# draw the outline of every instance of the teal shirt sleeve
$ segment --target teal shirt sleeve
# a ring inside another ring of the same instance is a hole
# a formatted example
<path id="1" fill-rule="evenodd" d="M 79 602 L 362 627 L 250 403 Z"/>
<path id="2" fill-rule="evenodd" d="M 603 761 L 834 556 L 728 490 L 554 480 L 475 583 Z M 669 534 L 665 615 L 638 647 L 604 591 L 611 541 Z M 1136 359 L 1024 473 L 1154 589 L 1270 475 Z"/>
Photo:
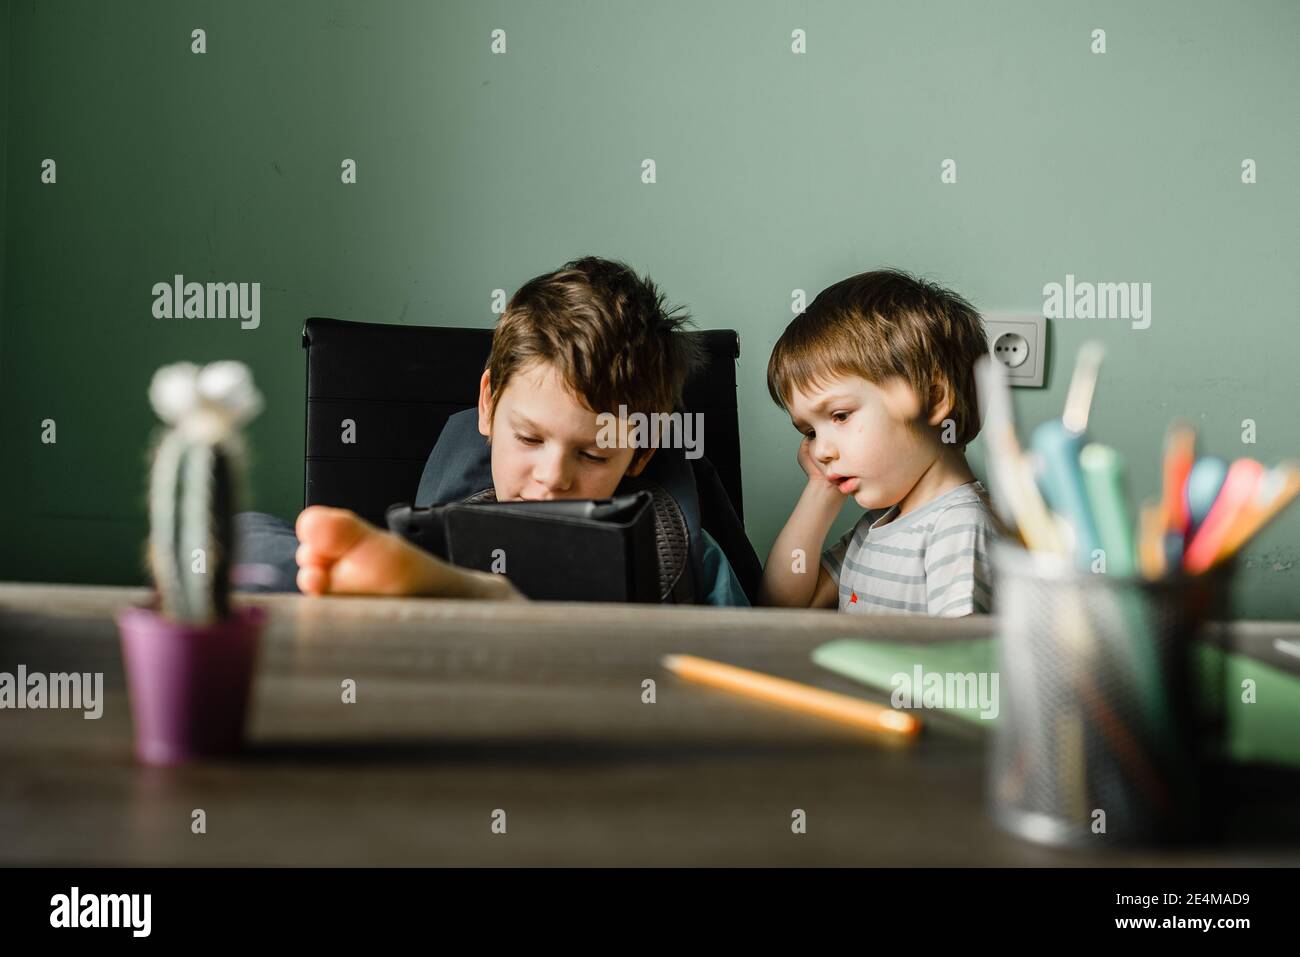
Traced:
<path id="1" fill-rule="evenodd" d="M 701 557 L 705 579 L 701 590 L 705 595 L 705 604 L 717 606 L 748 607 L 750 603 L 733 569 L 719 545 L 705 530 L 701 529 L 703 545 Z"/>

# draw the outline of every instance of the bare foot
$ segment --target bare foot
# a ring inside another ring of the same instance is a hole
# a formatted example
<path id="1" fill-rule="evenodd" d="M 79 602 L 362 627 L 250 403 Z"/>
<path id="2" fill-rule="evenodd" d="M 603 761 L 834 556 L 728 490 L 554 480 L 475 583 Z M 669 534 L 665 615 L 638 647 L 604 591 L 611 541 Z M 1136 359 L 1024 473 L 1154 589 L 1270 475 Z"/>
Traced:
<path id="1" fill-rule="evenodd" d="M 522 598 L 504 576 L 453 567 L 389 532 L 377 528 L 349 510 L 323 506 L 310 506 L 301 512 L 294 526 L 300 543 L 296 554 L 298 587 L 304 594 L 407 595 L 502 599 Z"/>

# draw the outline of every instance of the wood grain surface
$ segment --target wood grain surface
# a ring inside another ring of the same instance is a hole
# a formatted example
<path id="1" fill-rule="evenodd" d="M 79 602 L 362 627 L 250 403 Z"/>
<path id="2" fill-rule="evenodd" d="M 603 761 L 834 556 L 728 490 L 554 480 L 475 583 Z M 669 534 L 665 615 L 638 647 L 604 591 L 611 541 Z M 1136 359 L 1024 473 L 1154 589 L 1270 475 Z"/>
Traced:
<path id="1" fill-rule="evenodd" d="M 1219 845 L 1172 851 L 1063 852 L 1027 844 L 998 830 L 984 809 L 984 730 L 928 711 L 922 737 L 912 747 L 678 681 L 658 665 L 669 651 L 700 655 L 841 691 L 886 700 L 811 664 L 810 651 L 831 638 L 868 636 L 923 642 L 987 636 L 996 620 L 985 616 L 948 622 L 900 615 L 871 619 L 825 612 L 244 595 L 237 600 L 269 609 L 245 752 L 235 757 L 170 769 L 141 768 L 131 757 L 131 723 L 114 610 L 146 599 L 144 589 L 0 583 L 0 670 L 104 672 L 104 717 L 85 721 L 80 711 L 0 710 L 0 864 L 177 865 L 971 865 L 1294 864 L 1300 861 L 1295 777 L 1242 771 L 1239 797 L 1223 809 L 1231 840 Z M 1254 623 L 1237 627 L 1263 641 L 1300 632 L 1294 624 Z M 207 834 L 191 834 L 191 811 L 206 811 Z M 341 703 L 341 681 L 357 681 L 357 703 Z M 807 833 L 791 833 L 793 810 L 807 813 Z M 490 829 L 496 809 L 506 811 L 506 834 Z M 644 680 L 656 681 L 656 703 L 642 702 Z"/>

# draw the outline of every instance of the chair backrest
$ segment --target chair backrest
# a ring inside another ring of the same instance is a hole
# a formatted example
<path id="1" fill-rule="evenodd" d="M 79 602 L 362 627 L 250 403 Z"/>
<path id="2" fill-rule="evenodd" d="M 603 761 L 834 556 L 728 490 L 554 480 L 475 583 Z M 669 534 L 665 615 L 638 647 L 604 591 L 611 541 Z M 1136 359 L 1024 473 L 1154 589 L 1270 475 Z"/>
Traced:
<path id="1" fill-rule="evenodd" d="M 306 437 L 304 505 L 323 504 L 348 508 L 383 528 L 386 506 L 398 501 L 413 501 L 426 459 L 451 414 L 477 405 L 479 381 L 491 349 L 492 330 L 366 323 L 310 317 L 304 326 L 302 342 L 307 354 Z M 683 333 L 701 339 L 707 359 L 686 384 L 684 399 L 688 411 L 704 413 L 704 449 L 738 515 L 743 518 L 735 365 L 740 343 L 734 330 Z"/>

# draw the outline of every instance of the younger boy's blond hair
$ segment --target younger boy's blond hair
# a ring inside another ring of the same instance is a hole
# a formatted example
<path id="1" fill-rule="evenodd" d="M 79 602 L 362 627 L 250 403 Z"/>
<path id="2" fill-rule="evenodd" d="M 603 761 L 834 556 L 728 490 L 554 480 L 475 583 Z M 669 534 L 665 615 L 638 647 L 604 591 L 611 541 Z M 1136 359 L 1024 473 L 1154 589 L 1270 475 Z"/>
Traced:
<path id="1" fill-rule="evenodd" d="M 955 423 L 954 447 L 962 451 L 981 429 L 973 370 L 977 359 L 989 352 L 982 320 L 972 305 L 953 291 L 893 269 L 864 272 L 829 286 L 784 330 L 769 359 L 767 379 L 769 392 L 776 403 L 787 408 L 795 388 L 821 384 L 834 375 L 854 375 L 879 385 L 896 376 L 905 379 L 922 401 L 922 422 L 948 389 L 953 403 L 949 416 Z"/>

